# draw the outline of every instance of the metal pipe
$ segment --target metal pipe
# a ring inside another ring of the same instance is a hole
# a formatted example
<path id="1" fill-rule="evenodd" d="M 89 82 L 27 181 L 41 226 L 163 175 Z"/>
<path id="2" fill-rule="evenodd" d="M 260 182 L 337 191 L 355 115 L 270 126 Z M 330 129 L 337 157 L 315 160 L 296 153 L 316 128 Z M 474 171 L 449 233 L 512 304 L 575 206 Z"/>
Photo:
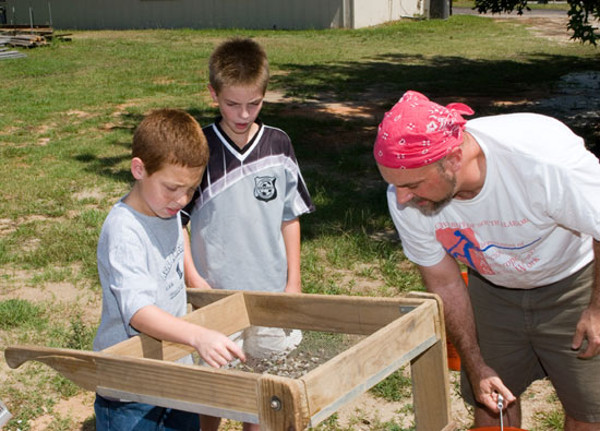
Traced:
<path id="1" fill-rule="evenodd" d="M 34 33 L 33 28 L 34 30 L 33 17 L 33 9 L 30 5 L 29 9 L 30 27 L 30 31 L 32 35 Z"/>

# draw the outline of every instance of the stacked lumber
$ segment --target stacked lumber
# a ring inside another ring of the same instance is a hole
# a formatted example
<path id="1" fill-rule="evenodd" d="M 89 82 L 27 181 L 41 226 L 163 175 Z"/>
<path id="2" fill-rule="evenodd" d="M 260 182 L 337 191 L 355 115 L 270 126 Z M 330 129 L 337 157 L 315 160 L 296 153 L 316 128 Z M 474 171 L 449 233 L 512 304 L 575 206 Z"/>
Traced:
<path id="1" fill-rule="evenodd" d="M 0 33 L 10 33 L 14 34 L 21 33 L 36 34 L 44 36 L 51 36 L 53 33 L 53 28 L 48 26 L 44 26 L 16 25 L 11 24 L 6 26 L 0 26 Z"/>
<path id="2" fill-rule="evenodd" d="M 53 28 L 47 26 L 43 27 L 38 26 L 32 27 L 13 25 L 9 26 L 0 26 L 0 45 L 3 43 L 13 46 L 25 47 L 30 48 L 45 45 L 55 37 L 64 41 L 70 41 L 70 33 L 60 34 L 55 34 Z"/>
<path id="3" fill-rule="evenodd" d="M 6 45 L 17 47 L 33 48 L 34 47 L 43 46 L 47 44 L 46 37 L 34 34 L 18 33 L 13 35 L 4 35 L 3 38 L 6 39 L 7 37 Z"/>
<path id="4" fill-rule="evenodd" d="M 55 34 L 52 27 L 44 26 L 34 26 L 34 27 L 19 25 L 12 25 L 8 26 L 0 26 L 0 37 L 10 35 L 14 36 L 31 35 L 35 35 L 41 37 L 46 41 L 50 41 L 54 38 L 58 38 L 65 41 L 69 41 L 71 39 L 67 37 L 72 35 L 71 33 Z"/>
<path id="5" fill-rule="evenodd" d="M 26 57 L 26 54 L 20 52 L 15 50 L 8 50 L 8 48 L 6 48 L 0 47 L 0 60 L 8 59 L 21 58 Z"/>
<path id="6" fill-rule="evenodd" d="M 9 44 L 11 37 L 0 34 L 0 60 L 18 58 L 26 57 L 25 54 L 15 50 L 10 50 L 5 46 Z"/>
<path id="7" fill-rule="evenodd" d="M 47 45 L 47 41 L 51 39 L 53 32 L 51 28 L 45 27 L 26 28 L 22 26 L 12 26 L 10 27 L 0 27 L 0 60 L 26 57 L 26 54 L 15 50 L 9 50 L 8 47 L 31 48 Z"/>

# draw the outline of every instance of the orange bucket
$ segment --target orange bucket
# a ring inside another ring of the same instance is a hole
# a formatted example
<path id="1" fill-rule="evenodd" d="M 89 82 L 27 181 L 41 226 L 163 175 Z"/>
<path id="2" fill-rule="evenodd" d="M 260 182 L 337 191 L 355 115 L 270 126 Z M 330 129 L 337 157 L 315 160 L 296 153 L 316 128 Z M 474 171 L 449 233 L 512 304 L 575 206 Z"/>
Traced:
<path id="1" fill-rule="evenodd" d="M 461 367 L 461 362 L 460 357 L 454 345 L 448 340 L 447 343 L 447 353 L 448 369 L 455 371 L 460 371 Z M 466 285 L 468 285 L 468 273 L 464 270 L 461 274 Z"/>
<path id="2" fill-rule="evenodd" d="M 447 341 L 447 353 L 448 369 L 455 371 L 460 371 L 461 367 L 461 362 L 460 357 L 454 345 L 449 341 Z"/>

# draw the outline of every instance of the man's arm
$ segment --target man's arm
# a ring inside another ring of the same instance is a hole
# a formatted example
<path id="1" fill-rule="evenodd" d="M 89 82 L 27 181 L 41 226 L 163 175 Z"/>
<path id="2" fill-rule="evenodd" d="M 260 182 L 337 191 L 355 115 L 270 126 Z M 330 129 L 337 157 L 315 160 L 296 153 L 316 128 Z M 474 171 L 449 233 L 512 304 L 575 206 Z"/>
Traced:
<path id="1" fill-rule="evenodd" d="M 496 392 L 502 394 L 508 404 L 516 399 L 510 390 L 506 388 L 494 370 L 487 366 L 482 357 L 477 339 L 474 318 L 469 295 L 456 261 L 447 254 L 440 263 L 429 267 L 419 266 L 420 272 L 427 290 L 440 296 L 444 305 L 444 314 L 447 333 L 451 341 L 456 347 L 461 357 L 461 363 L 465 370 L 472 385 L 475 398 L 492 411 L 497 412 L 497 403 Z"/>
<path id="2" fill-rule="evenodd" d="M 579 350 L 582 346 L 584 338 L 588 343 L 586 350 L 578 354 L 578 358 L 586 359 L 600 354 L 600 242 L 593 239 L 594 259 L 594 277 L 590 303 L 588 307 L 582 314 L 577 326 L 572 345 L 573 350 Z"/>

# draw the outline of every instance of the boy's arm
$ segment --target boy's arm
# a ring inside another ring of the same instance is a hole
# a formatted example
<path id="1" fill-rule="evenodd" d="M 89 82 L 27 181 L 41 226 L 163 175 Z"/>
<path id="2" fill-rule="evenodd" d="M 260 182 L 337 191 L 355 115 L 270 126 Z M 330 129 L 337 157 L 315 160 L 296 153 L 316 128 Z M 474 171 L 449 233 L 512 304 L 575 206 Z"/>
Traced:
<path id="1" fill-rule="evenodd" d="M 300 257 L 301 245 L 300 223 L 298 218 L 282 222 L 282 233 L 286 251 L 287 263 L 287 283 L 285 289 L 285 293 L 301 293 Z"/>
<path id="2" fill-rule="evenodd" d="M 180 319 L 153 305 L 148 305 L 137 311 L 131 319 L 130 324 L 137 330 L 157 339 L 188 345 L 194 347 L 206 363 L 215 368 L 222 366 L 233 360 L 234 356 L 245 362 L 245 355 L 239 346 L 229 338 L 219 332 Z"/>
<path id="3" fill-rule="evenodd" d="M 198 272 L 195 266 L 192 255 L 191 250 L 191 246 L 189 233 L 186 227 L 182 226 L 183 231 L 184 247 L 184 274 L 186 285 L 191 288 L 210 289 L 211 287 L 206 281 Z"/>

